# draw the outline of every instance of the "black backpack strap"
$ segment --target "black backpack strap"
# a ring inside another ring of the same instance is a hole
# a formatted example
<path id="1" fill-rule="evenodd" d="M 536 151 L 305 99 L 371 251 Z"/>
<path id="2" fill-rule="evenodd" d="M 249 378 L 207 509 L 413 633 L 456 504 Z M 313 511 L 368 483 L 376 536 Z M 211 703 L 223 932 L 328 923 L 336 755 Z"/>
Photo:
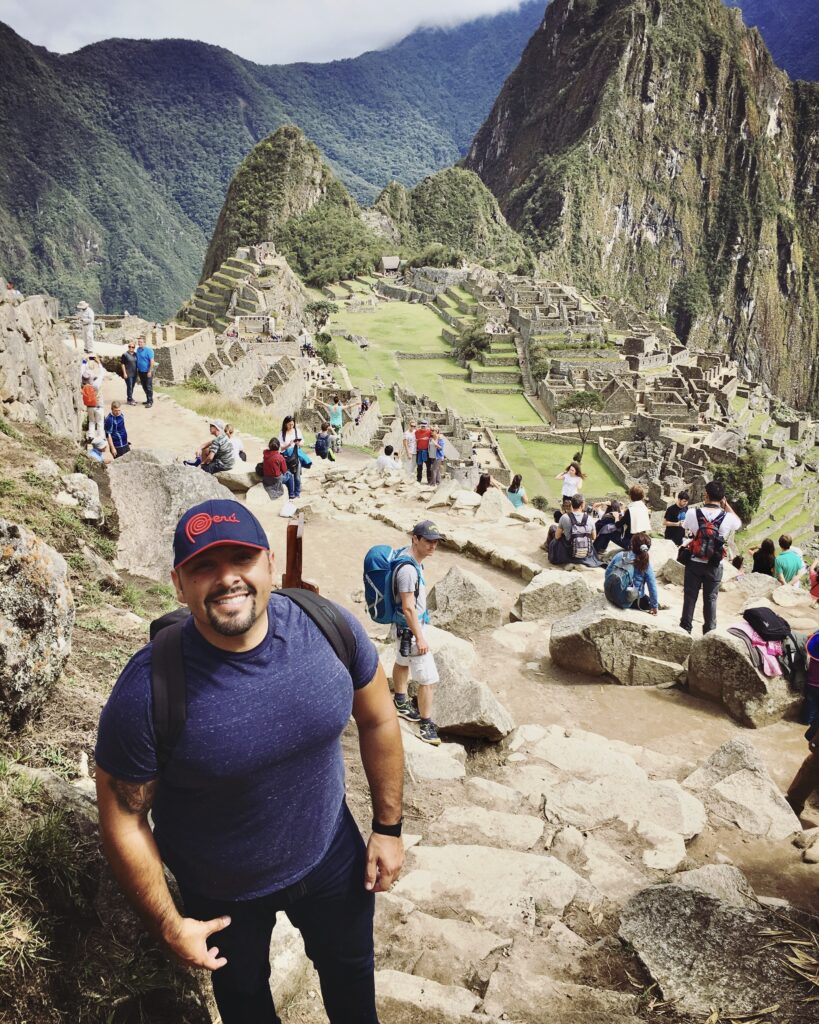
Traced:
<path id="1" fill-rule="evenodd" d="M 324 635 L 339 660 L 351 673 L 357 652 L 357 645 L 355 636 L 347 620 L 333 603 L 317 594 L 308 590 L 295 588 L 286 588 L 274 592 L 286 597 L 307 614 Z"/>
<path id="2" fill-rule="evenodd" d="M 186 610 L 183 618 L 177 618 L 156 632 L 152 639 L 152 678 L 153 720 L 158 762 L 160 770 L 166 765 L 185 724 L 187 707 L 185 674 L 182 647 L 182 630 L 189 616 Z"/>

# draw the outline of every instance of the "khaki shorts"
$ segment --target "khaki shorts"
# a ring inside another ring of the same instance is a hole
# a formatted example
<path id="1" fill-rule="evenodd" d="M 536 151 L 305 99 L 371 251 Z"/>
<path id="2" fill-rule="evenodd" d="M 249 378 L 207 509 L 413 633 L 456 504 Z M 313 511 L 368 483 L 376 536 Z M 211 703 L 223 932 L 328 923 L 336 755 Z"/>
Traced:
<path id="1" fill-rule="evenodd" d="M 412 653 L 407 657 L 401 655 L 399 649 L 400 643 L 395 626 L 392 626 L 392 634 L 395 644 L 395 664 L 404 667 L 409 667 L 411 680 L 419 685 L 431 685 L 439 682 L 439 677 L 433 654 L 429 651 L 423 655 L 417 654 L 417 644 L 414 637 L 412 643 Z"/>

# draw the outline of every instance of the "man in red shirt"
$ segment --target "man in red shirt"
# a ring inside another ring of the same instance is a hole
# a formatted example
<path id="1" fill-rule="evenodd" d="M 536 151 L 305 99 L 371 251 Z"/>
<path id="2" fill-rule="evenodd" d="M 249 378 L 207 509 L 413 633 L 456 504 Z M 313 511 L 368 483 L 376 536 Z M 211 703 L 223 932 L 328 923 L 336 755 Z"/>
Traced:
<path id="1" fill-rule="evenodd" d="M 417 482 L 421 484 L 422 480 L 423 467 L 426 463 L 426 483 L 431 484 L 432 478 L 431 462 L 429 460 L 429 444 L 431 432 L 428 421 L 423 419 L 419 421 L 419 427 L 415 430 L 416 448 L 416 466 Z"/>
<path id="2" fill-rule="evenodd" d="M 289 498 L 294 499 L 294 479 L 292 474 L 288 469 L 286 461 L 279 451 L 280 443 L 278 438 L 272 438 L 269 443 L 269 449 L 263 452 L 262 473 L 261 472 L 263 485 L 271 500 L 275 499 L 281 496 L 283 492 L 283 485 L 287 486 Z"/>

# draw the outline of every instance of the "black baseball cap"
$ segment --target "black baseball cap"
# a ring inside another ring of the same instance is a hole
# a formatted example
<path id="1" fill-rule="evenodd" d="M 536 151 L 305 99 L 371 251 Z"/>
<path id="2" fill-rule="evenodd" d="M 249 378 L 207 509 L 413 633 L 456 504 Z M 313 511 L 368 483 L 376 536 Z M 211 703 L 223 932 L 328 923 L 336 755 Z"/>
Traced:
<path id="1" fill-rule="evenodd" d="M 269 550 L 269 542 L 260 523 L 246 505 L 230 500 L 214 499 L 198 504 L 184 513 L 176 526 L 173 544 L 175 569 L 208 548 L 219 545 L 228 544 L 245 546 L 262 550 Z"/>
<path id="2" fill-rule="evenodd" d="M 429 520 L 424 520 L 415 525 L 412 531 L 413 536 L 430 541 L 438 541 L 442 539 L 441 535 L 433 522 Z"/>

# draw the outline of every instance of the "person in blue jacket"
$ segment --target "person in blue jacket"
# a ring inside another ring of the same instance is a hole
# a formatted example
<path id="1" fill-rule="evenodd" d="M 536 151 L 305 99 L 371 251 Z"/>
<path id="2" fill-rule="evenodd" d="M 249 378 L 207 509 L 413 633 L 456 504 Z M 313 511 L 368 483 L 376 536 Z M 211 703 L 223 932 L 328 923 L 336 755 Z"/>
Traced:
<path id="1" fill-rule="evenodd" d="M 633 569 L 633 585 L 634 599 L 628 607 L 646 611 L 653 615 L 657 614 L 659 604 L 656 577 L 650 563 L 649 552 L 652 540 L 646 533 L 638 533 L 631 536 L 630 550 L 617 553 L 610 561 L 606 570 L 606 581 L 613 574 L 615 566 L 622 565 Z M 647 588 L 648 594 L 643 593 Z"/>

